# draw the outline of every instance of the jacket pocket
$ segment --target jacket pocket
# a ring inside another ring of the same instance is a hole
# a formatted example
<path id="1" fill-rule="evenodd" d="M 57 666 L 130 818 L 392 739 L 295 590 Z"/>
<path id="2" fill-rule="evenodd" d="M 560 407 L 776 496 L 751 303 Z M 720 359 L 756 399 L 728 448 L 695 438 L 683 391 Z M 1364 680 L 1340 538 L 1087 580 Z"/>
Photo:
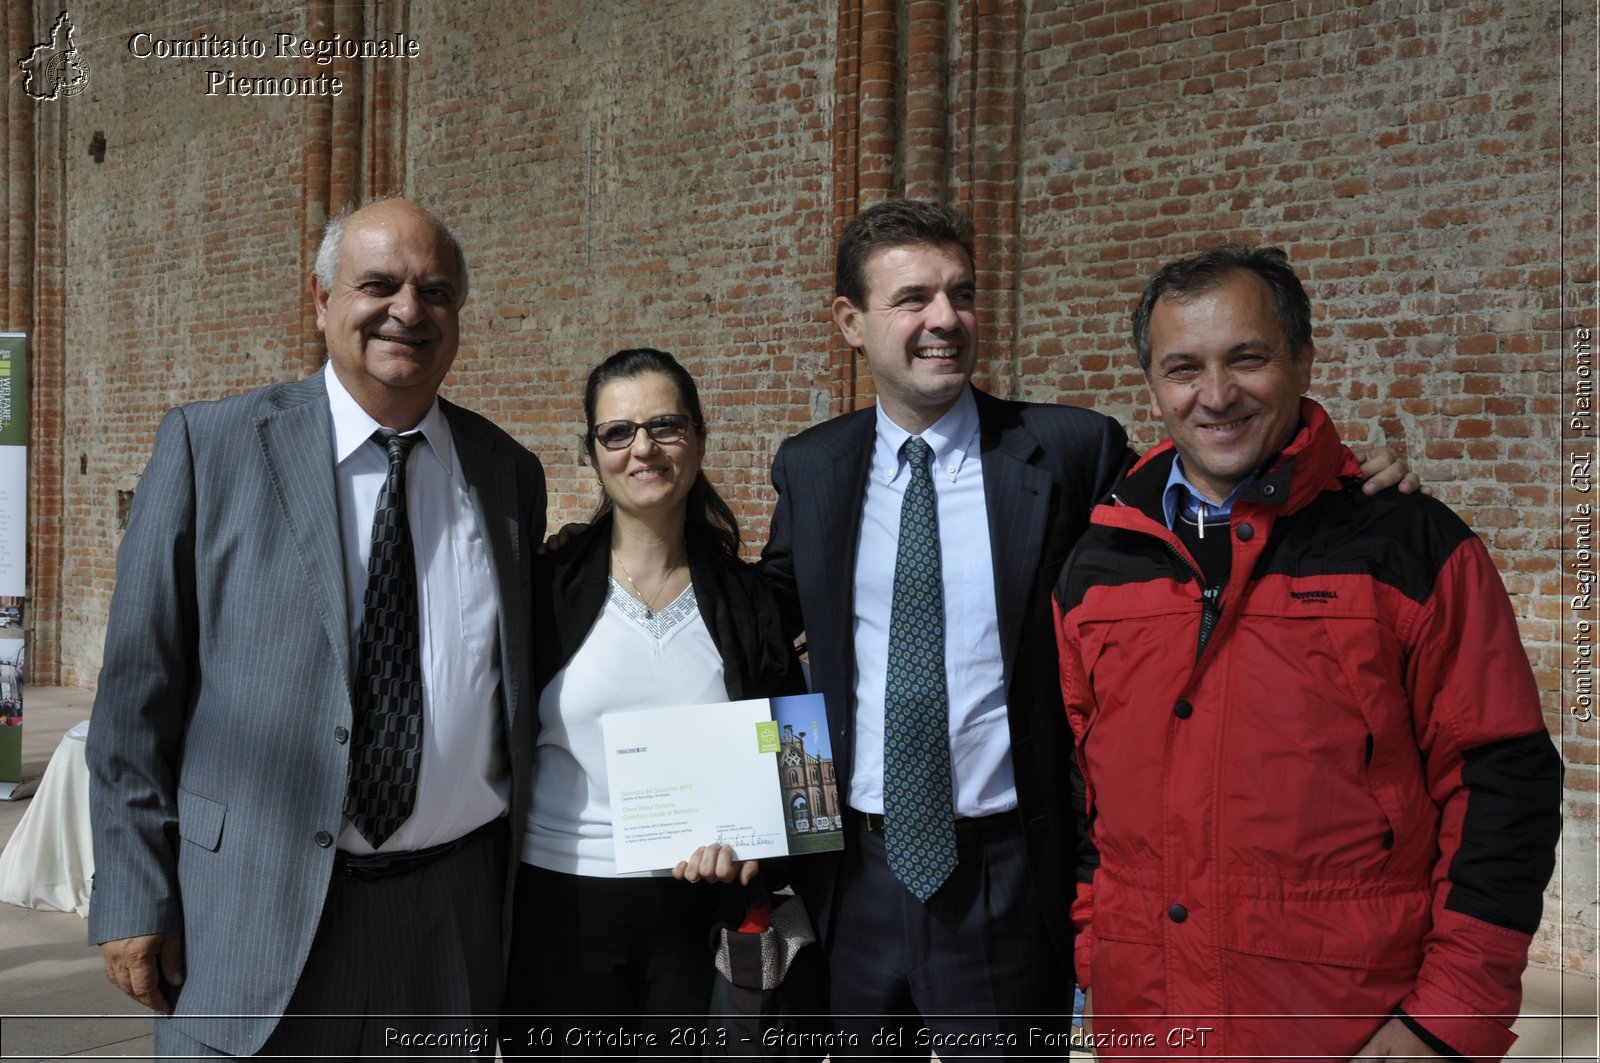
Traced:
<path id="1" fill-rule="evenodd" d="M 182 838 L 214 853 L 220 846 L 227 804 L 200 795 L 180 787 L 177 796 L 179 833 Z"/>
<path id="2" fill-rule="evenodd" d="M 1230 952 L 1361 969 L 1415 969 L 1421 962 L 1423 940 L 1432 924 L 1430 884 L 1425 877 L 1326 882 L 1306 881 L 1294 884 L 1239 880 L 1227 890 L 1219 911 L 1220 944 Z"/>

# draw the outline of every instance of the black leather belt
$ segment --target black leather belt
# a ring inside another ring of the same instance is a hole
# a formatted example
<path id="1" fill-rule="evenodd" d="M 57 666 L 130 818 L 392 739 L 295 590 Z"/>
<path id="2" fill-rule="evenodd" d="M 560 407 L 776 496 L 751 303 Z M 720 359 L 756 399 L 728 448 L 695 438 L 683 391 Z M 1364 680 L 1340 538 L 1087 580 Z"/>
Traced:
<path id="1" fill-rule="evenodd" d="M 495 819 L 454 840 L 438 845 L 416 850 L 362 854 L 353 854 L 341 851 L 335 856 L 334 869 L 336 874 L 344 874 L 361 881 L 371 881 L 401 876 L 460 849 L 495 828 L 502 821 Z"/>
<path id="2" fill-rule="evenodd" d="M 1013 838 L 1021 834 L 1019 814 L 1013 810 L 982 817 L 969 818 L 959 817 L 953 820 L 958 845 L 967 845 Z M 882 814 L 860 812 L 854 809 L 846 809 L 846 822 L 855 829 L 874 834 L 883 834 L 885 821 Z"/>

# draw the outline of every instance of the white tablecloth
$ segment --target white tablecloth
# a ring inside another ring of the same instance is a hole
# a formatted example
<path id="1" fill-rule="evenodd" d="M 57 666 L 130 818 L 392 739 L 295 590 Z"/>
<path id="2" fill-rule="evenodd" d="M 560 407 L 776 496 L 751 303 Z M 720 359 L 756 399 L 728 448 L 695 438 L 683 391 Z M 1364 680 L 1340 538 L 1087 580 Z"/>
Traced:
<path id="1" fill-rule="evenodd" d="M 0 901 L 34 909 L 75 912 L 85 917 L 90 899 L 89 885 L 94 869 L 90 827 L 88 776 L 84 752 L 85 725 L 78 725 L 61 740 L 28 807 L 0 857 Z"/>

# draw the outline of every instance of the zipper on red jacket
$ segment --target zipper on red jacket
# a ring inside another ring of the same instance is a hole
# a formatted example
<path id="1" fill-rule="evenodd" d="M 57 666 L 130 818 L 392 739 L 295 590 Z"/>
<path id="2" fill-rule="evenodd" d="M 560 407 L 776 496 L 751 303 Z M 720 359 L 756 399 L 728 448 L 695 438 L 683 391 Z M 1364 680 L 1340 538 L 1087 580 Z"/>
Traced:
<path id="1" fill-rule="evenodd" d="M 1200 600 L 1202 609 L 1197 651 L 1197 660 L 1201 656 L 1210 636 L 1220 620 L 1222 612 L 1221 597 L 1223 588 L 1204 586 Z"/>
<path id="2" fill-rule="evenodd" d="M 1170 543 L 1163 543 L 1179 562 L 1195 575 L 1197 584 L 1201 589 L 1201 596 L 1195 600 L 1201 605 L 1201 613 L 1196 652 L 1196 662 L 1200 659 L 1206 646 L 1222 615 L 1222 587 L 1211 587 L 1206 583 L 1203 575 L 1192 565 Z"/>
<path id="3" fill-rule="evenodd" d="M 1201 617 L 1196 650 L 1196 662 L 1200 659 L 1211 635 L 1219 622 L 1222 614 L 1221 598 L 1223 587 L 1209 587 L 1204 576 L 1172 542 L 1158 536 L 1157 538 L 1182 566 L 1194 575 L 1197 584 L 1201 589 L 1201 596 L 1196 600 L 1201 606 Z M 1113 493 L 1110 500 L 1137 513 L 1143 513 Z"/>

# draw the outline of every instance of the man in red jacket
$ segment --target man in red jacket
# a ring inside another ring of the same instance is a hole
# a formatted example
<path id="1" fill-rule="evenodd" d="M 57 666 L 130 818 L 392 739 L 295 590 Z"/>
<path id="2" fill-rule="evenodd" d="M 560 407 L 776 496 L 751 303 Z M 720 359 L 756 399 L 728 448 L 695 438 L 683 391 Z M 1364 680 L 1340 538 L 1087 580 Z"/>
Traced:
<path id="1" fill-rule="evenodd" d="M 1314 354 L 1307 297 L 1281 250 L 1225 247 L 1168 265 L 1153 277 L 1134 316 L 1135 339 L 1153 405 L 1171 438 L 1135 466 L 1094 514 L 1056 589 L 1063 697 L 1078 746 L 1088 830 L 1074 906 L 1078 979 L 1092 990 L 1095 1047 L 1104 1055 L 1361 1058 L 1443 1057 L 1498 1061 L 1510 1046 L 1530 936 L 1537 927 L 1560 827 L 1561 770 L 1507 596 L 1484 546 L 1444 505 L 1421 495 L 1361 494 L 1354 460 L 1321 407 L 1305 398 Z"/>

